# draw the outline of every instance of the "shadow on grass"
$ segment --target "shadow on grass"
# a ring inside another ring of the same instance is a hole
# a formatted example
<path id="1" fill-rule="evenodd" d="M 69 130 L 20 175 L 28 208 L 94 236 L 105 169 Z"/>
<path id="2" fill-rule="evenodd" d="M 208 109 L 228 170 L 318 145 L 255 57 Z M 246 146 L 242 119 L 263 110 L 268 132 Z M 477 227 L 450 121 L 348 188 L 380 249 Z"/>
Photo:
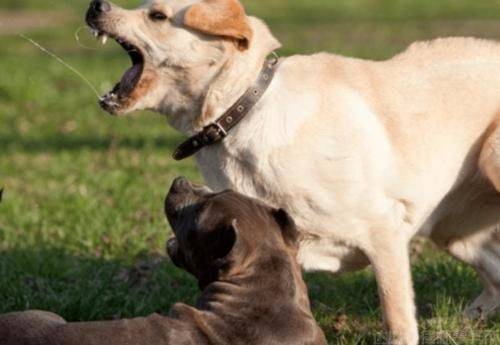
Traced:
<path id="1" fill-rule="evenodd" d="M 142 314 L 159 310 L 167 310 L 171 304 L 180 301 L 193 301 L 198 292 L 195 280 L 188 275 L 172 265 L 167 257 L 155 257 L 137 261 L 133 264 L 123 261 L 71 255 L 62 249 L 41 246 L 35 249 L 16 249 L 0 252 L 0 312 L 17 309 L 34 308 L 46 308 L 60 312 L 71 319 L 109 317 L 116 314 L 131 315 L 137 312 Z M 321 308 L 328 308 L 331 313 L 345 313 L 355 316 L 373 315 L 379 313 L 377 290 L 375 280 L 371 272 L 367 270 L 362 272 L 334 276 L 324 273 L 306 273 L 306 279 L 313 304 Z M 414 266 L 413 273 L 418 303 L 421 307 L 422 316 L 432 316 L 427 304 L 433 304 L 444 296 L 457 304 L 467 301 L 479 294 L 480 288 L 474 273 L 466 267 L 447 260 L 423 261 Z"/>
<path id="2" fill-rule="evenodd" d="M 164 148 L 173 151 L 185 138 L 178 135 L 165 135 L 165 137 L 145 138 L 146 137 L 124 138 L 116 138 L 110 137 L 108 138 L 87 136 L 83 137 L 73 136 L 61 135 L 56 137 L 33 139 L 25 139 L 18 137 L 4 137 L 0 138 L 0 146 L 4 152 L 21 150 L 25 152 L 34 153 L 40 153 L 66 151 L 91 150 L 98 151 L 105 151 L 116 148 L 125 148 L 138 150 L 150 147 Z"/>
<path id="3" fill-rule="evenodd" d="M 413 265 L 412 272 L 419 315 L 424 318 L 434 316 L 433 306 L 443 299 L 450 300 L 448 301 L 459 308 L 479 295 L 481 288 L 475 273 L 472 269 L 451 259 L 445 258 L 431 260 L 421 260 Z M 339 276 L 335 276 L 324 273 L 313 273 L 305 274 L 312 302 L 320 309 L 327 308 L 339 314 L 344 313 L 359 317 L 370 315 L 381 315 L 376 282 L 373 274 L 369 268 L 361 272 L 344 274 Z"/>
<path id="4" fill-rule="evenodd" d="M 473 270 L 447 257 L 435 257 L 431 259 L 422 259 L 415 263 L 412 268 L 422 344 L 443 345 L 496 345 L 500 339 L 500 315 L 487 321 L 470 321 L 462 316 L 464 306 L 481 293 L 481 287 Z M 306 280 L 315 317 L 326 334 L 331 344 L 343 345 L 348 344 L 365 345 L 388 344 L 380 308 L 375 277 L 369 269 L 361 272 L 341 275 L 336 277 L 323 273 L 306 274 Z"/>
<path id="5" fill-rule="evenodd" d="M 13 249 L 0 252 L 0 313 L 31 309 L 41 309 L 55 312 L 69 321 L 100 320 L 140 316 L 155 312 L 166 313 L 176 301 L 193 304 L 199 293 L 196 282 L 192 277 L 173 266 L 167 257 L 152 257 L 132 262 L 128 259 L 124 261 L 74 255 L 62 249 L 42 245 L 35 249 Z M 333 344 L 373 344 L 383 331 L 375 281 L 370 271 L 365 271 L 336 277 L 323 273 L 305 274 L 315 316 Z M 473 271 L 448 260 L 420 261 L 414 268 L 415 286 L 421 317 L 425 319 L 441 316 L 430 307 L 440 303 L 445 295 L 453 305 L 460 307 L 463 301 L 470 299 L 480 292 Z"/>
<path id="6" fill-rule="evenodd" d="M 196 282 L 189 275 L 174 267 L 166 257 L 156 257 L 138 261 L 133 264 L 118 261 L 92 257 L 75 256 L 61 249 L 41 246 L 35 249 L 16 249 L 0 252 L 0 313 L 19 310 L 34 309 L 48 310 L 59 314 L 70 321 L 110 319 L 146 315 L 155 312 L 168 312 L 172 304 L 179 301 L 192 303 L 198 294 Z"/>

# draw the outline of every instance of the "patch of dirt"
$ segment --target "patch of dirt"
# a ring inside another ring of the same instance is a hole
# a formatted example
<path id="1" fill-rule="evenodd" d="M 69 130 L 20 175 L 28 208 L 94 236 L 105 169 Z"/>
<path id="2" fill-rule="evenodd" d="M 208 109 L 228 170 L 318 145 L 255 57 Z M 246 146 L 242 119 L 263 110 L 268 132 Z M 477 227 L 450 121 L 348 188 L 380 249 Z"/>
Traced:
<path id="1" fill-rule="evenodd" d="M 73 19 L 71 14 L 66 11 L 0 11 L 0 35 L 7 35 L 23 33 L 42 28 L 54 27 L 62 25 Z"/>

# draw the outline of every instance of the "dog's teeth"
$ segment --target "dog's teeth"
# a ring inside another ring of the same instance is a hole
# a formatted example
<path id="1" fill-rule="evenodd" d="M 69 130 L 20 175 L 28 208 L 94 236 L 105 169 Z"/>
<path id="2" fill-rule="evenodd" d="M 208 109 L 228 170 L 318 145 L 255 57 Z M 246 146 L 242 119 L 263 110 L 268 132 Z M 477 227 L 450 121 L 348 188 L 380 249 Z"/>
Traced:
<path id="1" fill-rule="evenodd" d="M 106 44 L 108 37 L 106 34 L 103 34 L 101 37 L 101 42 L 104 46 Z"/>

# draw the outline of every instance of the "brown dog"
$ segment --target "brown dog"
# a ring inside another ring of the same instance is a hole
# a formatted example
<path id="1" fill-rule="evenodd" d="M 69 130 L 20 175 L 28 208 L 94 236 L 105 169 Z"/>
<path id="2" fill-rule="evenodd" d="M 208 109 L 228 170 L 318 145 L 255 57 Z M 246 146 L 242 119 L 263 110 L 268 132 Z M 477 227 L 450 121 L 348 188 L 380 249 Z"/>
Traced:
<path id="1" fill-rule="evenodd" d="M 154 314 L 148 317 L 117 321 L 68 323 L 59 316 L 48 312 L 34 311 L 8 314 L 0 317 L 0 345 L 88 345 L 225 344 L 232 345 L 301 344 L 327 344 L 324 335 L 311 314 L 307 293 L 296 259 L 298 233 L 292 220 L 284 211 L 275 209 L 231 191 L 215 194 L 208 192 L 206 188 L 194 186 L 182 177 L 173 183 L 165 204 L 166 213 L 176 237 L 167 242 L 167 251 L 174 264 L 190 272 L 198 279 L 200 287 L 203 291 L 196 308 L 182 304 L 176 304 L 172 309 L 169 317 Z"/>

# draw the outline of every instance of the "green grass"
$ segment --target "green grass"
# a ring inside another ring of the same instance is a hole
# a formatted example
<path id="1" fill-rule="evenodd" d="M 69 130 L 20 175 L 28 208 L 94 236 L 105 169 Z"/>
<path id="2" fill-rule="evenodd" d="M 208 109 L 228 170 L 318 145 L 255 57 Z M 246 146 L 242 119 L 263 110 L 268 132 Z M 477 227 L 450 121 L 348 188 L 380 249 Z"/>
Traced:
<path id="1" fill-rule="evenodd" d="M 88 87 L 55 60 L 45 55 L 17 35 L 0 35 L 0 188 L 5 188 L 0 206 L 0 312 L 38 308 L 57 312 L 69 320 L 93 320 L 144 315 L 156 311 L 166 311 L 176 301 L 193 302 L 197 294 L 195 281 L 171 265 L 165 257 L 164 244 L 170 233 L 162 211 L 163 198 L 172 179 L 180 174 L 201 181 L 192 161 L 176 163 L 169 157 L 182 136 L 171 130 L 160 116 L 148 112 L 118 119 L 107 116 L 98 109 L 95 97 Z M 383 59 L 402 49 L 411 41 L 446 35 L 473 35 L 500 39 L 500 0 L 479 1 L 453 0 L 293 0 L 246 1 L 250 13 L 265 18 L 284 45 L 281 54 L 326 50 L 355 56 Z M 421 329 L 427 344 L 500 344 L 500 319 L 473 323 L 461 318 L 461 311 L 466 303 L 479 294 L 480 289 L 474 273 L 468 268 L 427 247 L 414 260 L 414 274 Z M 374 277 L 369 271 L 335 277 L 325 274 L 306 274 L 315 315 L 333 344 L 375 344 L 383 330 Z M 64 23 L 57 26 L 18 31 L 39 41 L 76 67 L 102 91 L 108 89 L 130 63 L 117 46 L 111 45 L 98 51 L 85 49 L 76 44 L 74 34 L 81 22 L 88 1 L 52 0 L 3 1 L 0 11 L 52 11 L 63 11 Z M 95 47 L 91 39 L 82 33 L 82 42 Z M 30 19 L 35 21 L 53 12 L 42 12 Z M 136 1 L 115 1 L 123 5 L 133 5 Z"/>

